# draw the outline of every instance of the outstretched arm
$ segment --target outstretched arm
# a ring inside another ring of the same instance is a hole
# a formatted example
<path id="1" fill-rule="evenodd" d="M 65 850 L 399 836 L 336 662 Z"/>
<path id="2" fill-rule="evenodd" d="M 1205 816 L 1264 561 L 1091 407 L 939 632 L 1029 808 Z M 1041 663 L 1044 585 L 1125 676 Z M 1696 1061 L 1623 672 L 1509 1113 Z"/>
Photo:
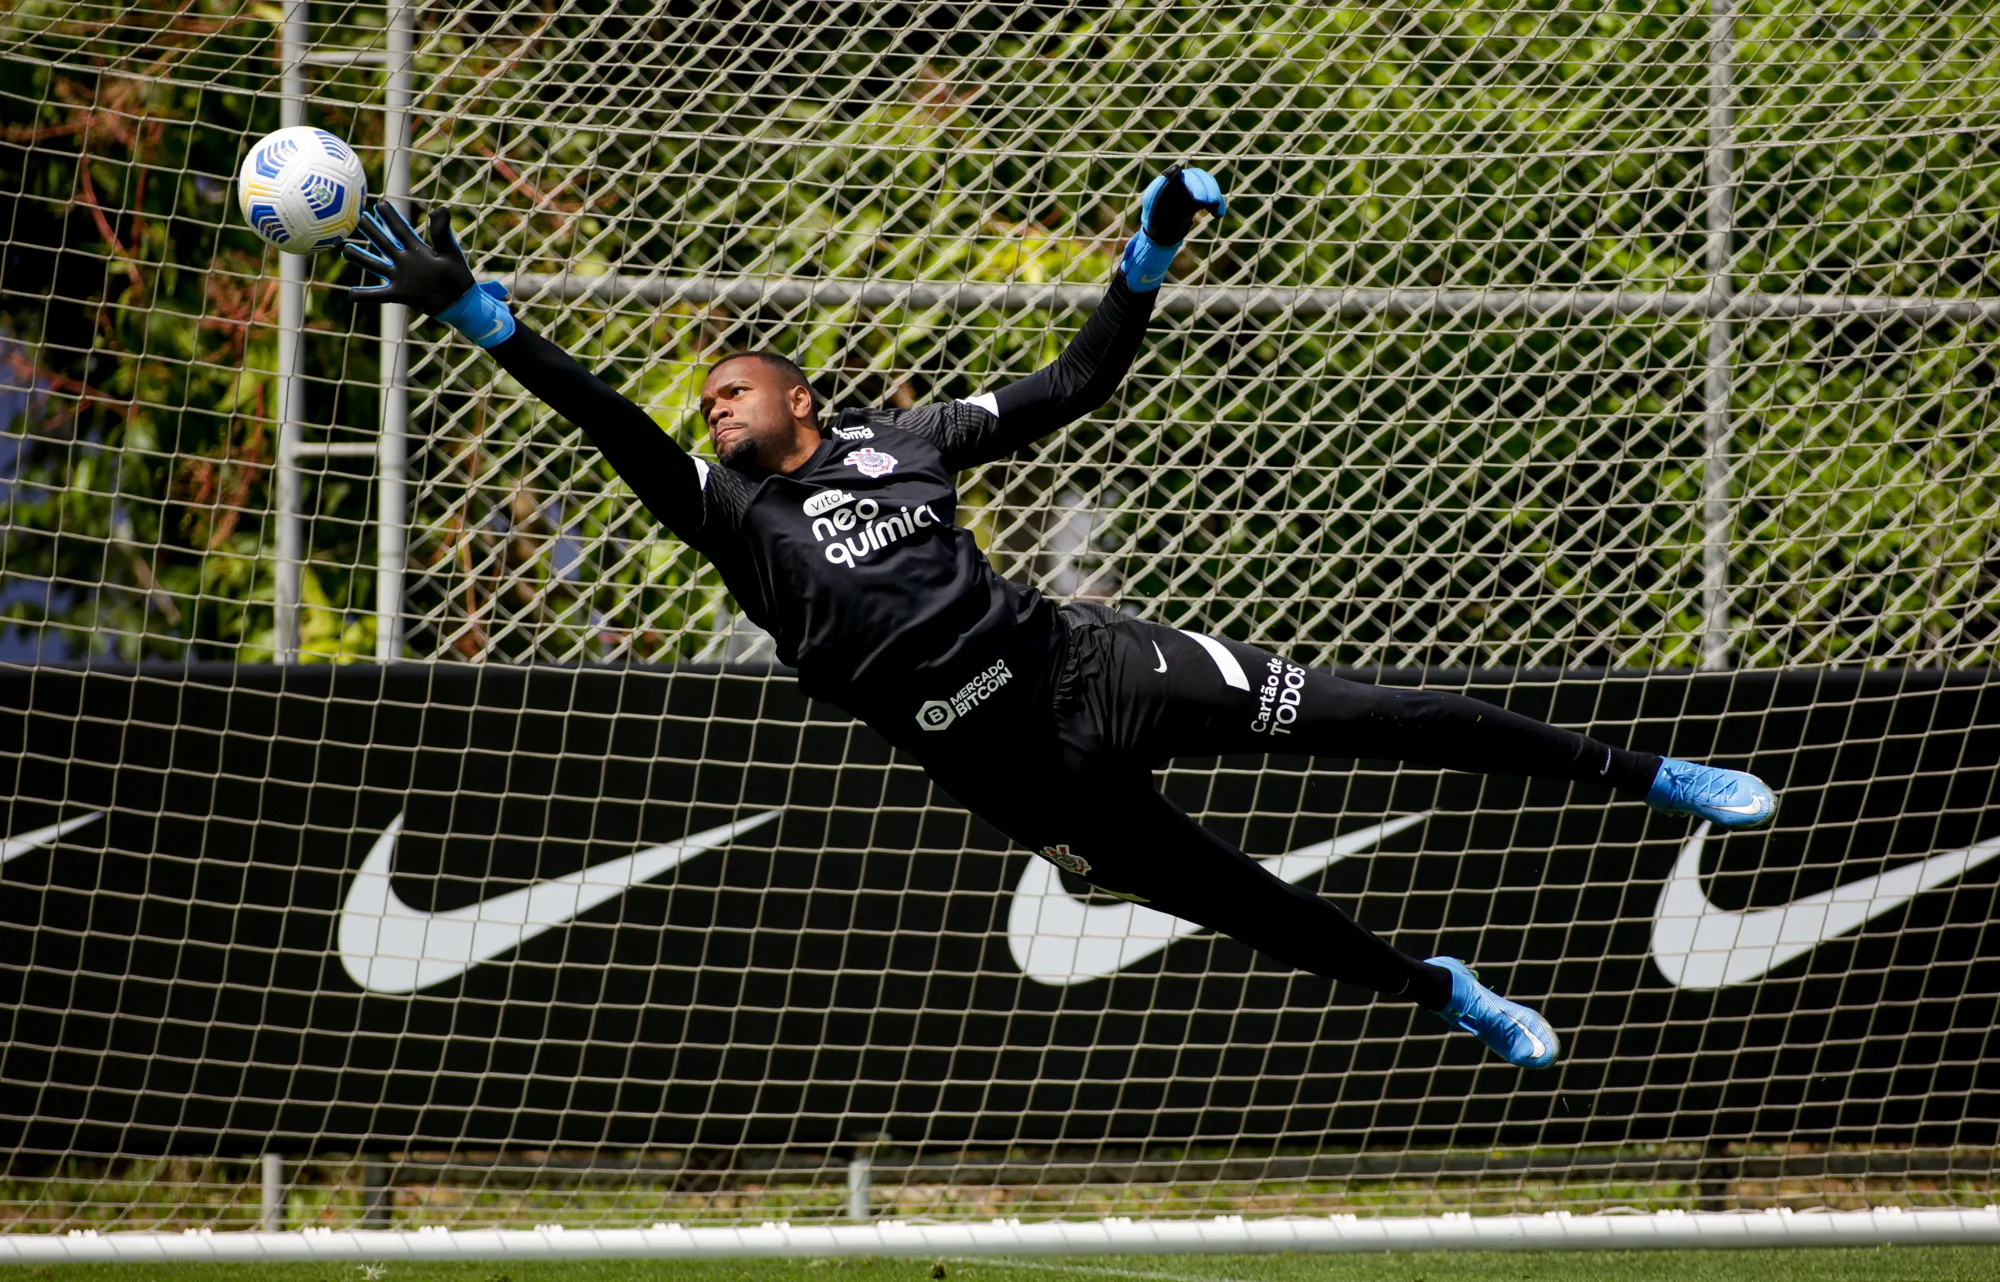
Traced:
<path id="1" fill-rule="evenodd" d="M 1129 370 L 1144 336 L 1161 282 L 1201 210 L 1220 215 L 1224 208 L 1219 186 L 1207 172 L 1176 165 L 1149 185 L 1142 199 L 1141 231 L 1128 243 L 1119 267 L 1098 308 L 1056 360 L 1031 375 L 988 393 L 912 415 L 917 420 L 903 425 L 933 436 L 954 470 L 1005 457 L 1104 405 Z"/>
<path id="2" fill-rule="evenodd" d="M 728 514 L 725 505 L 711 504 L 707 492 L 715 472 L 702 460 L 682 449 L 643 409 L 598 378 L 557 345 L 521 324 L 513 335 L 490 350 L 501 366 L 530 392 L 584 432 L 653 515 L 682 538 L 691 540 Z M 716 485 L 727 485 L 734 477 L 721 477 Z"/>
<path id="3" fill-rule="evenodd" d="M 382 203 L 365 215 L 360 226 L 370 245 L 351 243 L 342 250 L 346 257 L 384 281 L 349 291 L 355 302 L 401 302 L 450 325 L 493 356 L 521 385 L 586 434 L 655 517 L 683 538 L 691 538 L 732 515 L 731 495 L 721 493 L 737 479 L 714 471 L 676 444 L 643 409 L 616 391 L 556 345 L 517 321 L 505 304 L 506 288 L 497 282 L 476 283 L 453 234 L 447 208 L 431 211 L 428 244 L 395 207 Z"/>

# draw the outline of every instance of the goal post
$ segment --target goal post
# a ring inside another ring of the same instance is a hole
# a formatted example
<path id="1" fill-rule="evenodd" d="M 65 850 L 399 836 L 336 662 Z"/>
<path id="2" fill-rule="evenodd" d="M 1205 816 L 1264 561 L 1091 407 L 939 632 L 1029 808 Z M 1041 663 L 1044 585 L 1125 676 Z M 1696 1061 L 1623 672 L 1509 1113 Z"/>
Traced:
<path id="1" fill-rule="evenodd" d="M 271 1262 L 504 1260 L 915 1257 L 1192 1254 L 1331 1253 L 1458 1250 L 1511 1251 L 1986 1245 L 2000 1243 L 2000 1210 L 1842 1211 L 1803 1216 L 1775 1209 L 1755 1215 L 1576 1216 L 1560 1211 L 1537 1216 L 1364 1217 L 1346 1214 L 1308 1220 L 1295 1217 L 1020 1222 L 1005 1220 L 974 1224 L 883 1223 L 876 1225 L 823 1226 L 780 1221 L 733 1228 L 692 1228 L 669 1224 L 623 1230 L 478 1230 L 390 1235 L 326 1229 L 289 1234 L 76 1234 L 63 1238 L 0 1235 L 0 1262 Z"/>
<path id="2" fill-rule="evenodd" d="M 0 1153 L 0 1259 L 477 1254 L 835 1254 L 1994 1241 L 2000 1063 L 1990 1045 L 2000 762 L 2000 455 L 1990 407 L 2000 314 L 1988 230 L 2000 208 L 2000 0 L 1933 10 L 1657 0 L 1605 14 L 1503 0 L 1277 5 L 437 6 L 200 0 L 169 13 L 23 4 L 0 16 L 0 622 Z M 257 135 L 300 120 L 347 138 L 384 191 L 451 208 L 479 273 L 510 282 L 520 312 L 700 449 L 693 401 L 708 362 L 751 344 L 794 353 L 828 403 L 904 406 L 984 391 L 1050 360 L 1100 295 L 1148 179 L 1175 158 L 1212 169 L 1230 196 L 1168 281 L 1139 362 L 1112 405 L 1027 453 L 963 476 L 961 519 L 1010 578 L 1385 683 L 1461 690 L 1619 743 L 1758 770 L 1784 797 L 1773 831 L 1727 837 L 1574 787 L 1286 757 L 1179 762 L 1162 781 L 1177 802 L 1410 950 L 1455 951 L 1552 1018 L 1568 1054 L 1550 1074 L 1512 1071 L 1428 1017 L 1298 973 L 1057 873 L 963 813 L 874 734 L 801 697 L 705 563 L 656 526 L 581 436 L 436 324 L 349 305 L 335 258 L 279 261 L 234 214 L 229 177 Z"/>

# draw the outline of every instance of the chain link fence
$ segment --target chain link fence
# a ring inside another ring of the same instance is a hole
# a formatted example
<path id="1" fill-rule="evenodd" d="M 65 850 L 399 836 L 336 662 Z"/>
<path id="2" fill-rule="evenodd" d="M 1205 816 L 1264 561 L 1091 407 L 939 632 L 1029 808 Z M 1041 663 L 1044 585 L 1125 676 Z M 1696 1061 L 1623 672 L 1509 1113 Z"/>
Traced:
<path id="1" fill-rule="evenodd" d="M 1618 11 L 1440 0 L 1412 5 L 476 6 L 414 10 L 413 198 L 452 205 L 475 264 L 515 283 L 523 313 L 700 448 L 692 402 L 706 363 L 751 343 L 796 352 L 825 401 L 901 405 L 984 390 L 1048 361 L 1079 323 L 1132 227 L 1138 191 L 1170 159 L 1197 160 L 1223 177 L 1231 208 L 1184 253 L 1145 353 L 1115 404 L 1023 457 L 965 477 L 963 513 L 1008 575 L 1320 660 L 1367 666 L 1969 665 L 1991 662 L 2000 584 L 1991 406 L 2000 15 L 1988 4 L 1648 3 Z M 223 190 L 247 139 L 274 124 L 279 28 L 262 9 L 207 3 L 170 10 L 22 4 L 10 14 L 7 90 L 9 502 L 6 611 L 42 650 L 253 659 L 273 653 L 271 273 Z M 577 435 L 436 325 L 412 326 L 408 559 L 400 654 L 420 658 L 563 662 L 758 656 L 708 568 L 655 527 Z M 377 507 L 368 472 L 384 381 L 372 318 L 331 288 L 350 270 L 324 258 L 307 293 L 307 439 L 348 448 L 307 461 L 300 647 L 306 657 L 372 653 Z M 307 117 L 380 154 L 384 9 L 312 5 Z"/>
<path id="2" fill-rule="evenodd" d="M 1621 8 L 1475 0 L 1382 4 L 477 3 L 458 5 L 16 3 L 0 20 L 0 661 L 754 662 L 771 656 L 703 562 L 657 527 L 584 440 L 442 327 L 417 319 L 404 345 L 340 292 L 355 274 L 329 256 L 309 264 L 295 382 L 282 377 L 280 264 L 236 216 L 231 181 L 250 140 L 281 125 L 288 64 L 304 119 L 353 141 L 383 183 L 450 207 L 475 266 L 512 284 L 523 315 L 641 403 L 689 449 L 706 449 L 694 402 L 708 363 L 748 345 L 793 352 L 830 404 L 910 405 L 983 392 L 1052 360 L 1102 292 L 1150 177 L 1178 158 L 1217 172 L 1230 204 L 1180 258 L 1137 366 L 1112 405 L 1018 458 L 964 476 L 961 514 L 1008 576 L 1318 662 L 1369 668 L 1986 667 L 2000 641 L 2000 451 L 1991 404 L 2000 309 L 2000 0 L 1933 4 L 1638 0 Z M 1990 1205 L 1994 1160 L 1986 1112 L 1944 1149 L 1862 1122 L 1859 1142 L 1704 1140 L 1715 1100 L 1692 1089 L 1673 1113 L 1697 1139 L 1613 1148 L 1418 1153 L 1400 1123 L 1371 1124 L 1361 1148 L 1019 1150 L 1003 1156 L 881 1151 L 876 1210 L 931 1214 L 1381 1210 Z M 668 1212 L 717 1223 L 870 1204 L 848 1153 L 745 1146 L 711 1152 L 301 1155 L 291 1178 L 295 1218 L 603 1224 Z M 1818 886 L 1986 839 L 1977 720 L 1889 721 L 1874 687 L 1811 696 L 1829 730 L 1812 761 L 1869 761 L 1867 827 L 1809 783 L 1786 802 Z M 284 1223 L 283 1172 L 194 1157 L 54 1154 L 0 1200 L 24 1226 Z M 1618 903 L 1575 929 L 1574 953 L 1613 976 L 1645 971 L 1643 942 L 1612 956 L 1597 927 L 1656 917 L 1653 859 L 1588 802 L 1541 844 Z M 1379 771 L 1307 810 L 1288 765 L 1185 770 L 1225 822 L 1270 821 L 1269 851 L 1318 839 L 1326 807 L 1389 808 Z M 1499 828 L 1385 926 L 1427 930 L 1426 903 L 1499 901 L 1489 876 L 1544 804 L 1482 795 Z M 147 879 L 233 865 L 207 851 L 162 854 L 143 805 L 102 803 L 135 824 Z M 47 846 L 86 802 L 46 790 L 9 799 L 64 811 L 19 822 L 0 861 Z M 713 772 L 706 729 L 774 725 L 702 712 L 648 760 Z M 876 767 L 867 737 L 840 732 L 784 785 Z M 1948 950 L 1891 968 L 1883 936 L 1848 975 L 1954 984 Z M 1876 1019 L 1872 999 L 1813 997 L 1784 1045 L 1819 1047 L 1825 1008 Z M 835 854 L 875 852 L 882 795 L 862 787 L 831 804 L 868 830 Z M 1984 1055 L 1912 1042 L 1939 1067 L 1936 1108 Z M 1410 1031 L 1401 1011 L 1354 1043 L 1395 1061 Z M 1595 711 L 1616 722 L 1626 689 L 1671 690 L 1672 678 L 1622 673 Z M 350 814 L 312 837 L 368 848 L 383 829 Z M 1637 728 L 1662 739 L 1711 711 L 1647 708 Z M 1546 673 L 1494 684 L 1531 701 L 1580 682 Z M 1952 939 L 1973 939 L 1991 915 L 1967 893 Z M 123 721 L 77 719 L 77 743 L 131 733 Z M 177 668 L 134 678 L 202 703 Z M 268 745 L 321 747 L 338 737 L 318 723 Z M 1669 1034 L 1708 1044 L 1699 1018 L 1675 1016 Z M 410 709 L 352 698 L 371 717 Z"/>

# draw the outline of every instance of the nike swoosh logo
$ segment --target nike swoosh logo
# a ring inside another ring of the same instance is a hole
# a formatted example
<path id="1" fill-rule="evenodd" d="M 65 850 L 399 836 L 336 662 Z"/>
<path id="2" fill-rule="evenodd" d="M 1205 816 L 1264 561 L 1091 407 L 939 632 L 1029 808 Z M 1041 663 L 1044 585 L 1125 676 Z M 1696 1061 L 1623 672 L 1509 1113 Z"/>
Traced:
<path id="1" fill-rule="evenodd" d="M 436 913 L 417 912 L 398 897 L 391 884 L 393 853 L 404 819 L 399 814 L 373 845 L 348 892 L 337 926 L 337 948 L 346 974 L 366 992 L 403 995 L 440 984 L 570 921 L 593 907 L 778 817 L 777 809 L 560 877 L 517 889 L 462 908 Z"/>
<path id="2" fill-rule="evenodd" d="M 1655 909 L 1651 949 L 1656 967 L 1671 984 L 1686 990 L 1709 991 L 1749 982 L 1872 919 L 1899 908 L 1923 892 L 1967 873 L 2000 853 L 2000 837 L 1961 850 L 1943 853 L 1776 907 L 1737 912 L 1720 909 L 1709 900 L 1700 882 L 1701 855 L 1710 824 L 1703 822 L 1685 844 Z"/>
<path id="3" fill-rule="evenodd" d="M 1159 952 L 1177 940 L 1199 933 L 1206 928 L 1136 904 L 1088 905 L 1064 890 L 1056 866 L 1041 858 L 1031 858 L 1018 886 L 1009 913 L 1008 932 L 1011 955 L 1027 977 L 1047 985 L 1064 987 L 1111 976 Z M 1282 879 L 1297 883 L 1430 817 L 1430 810 L 1366 828 L 1258 862 Z"/>
<path id="4" fill-rule="evenodd" d="M 500 333 L 505 326 L 505 321 L 500 319 L 496 319 L 491 327 L 478 341 L 482 343 Z"/>
<path id="5" fill-rule="evenodd" d="M 0 843 L 0 865 L 37 849 L 52 845 L 68 833 L 95 821 L 103 816 L 103 812 L 94 812 L 6 839 Z"/>
<path id="6" fill-rule="evenodd" d="M 1156 641 L 1152 643 L 1159 661 L 1158 667 L 1154 671 L 1161 673 L 1167 672 L 1167 663 Z"/>
<path id="7" fill-rule="evenodd" d="M 1528 1026 L 1508 1013 L 1507 1017 L 1527 1039 L 1531 1045 L 1533 1057 L 1540 1058 L 1547 1054 L 1546 1044 L 1541 1041 Z"/>

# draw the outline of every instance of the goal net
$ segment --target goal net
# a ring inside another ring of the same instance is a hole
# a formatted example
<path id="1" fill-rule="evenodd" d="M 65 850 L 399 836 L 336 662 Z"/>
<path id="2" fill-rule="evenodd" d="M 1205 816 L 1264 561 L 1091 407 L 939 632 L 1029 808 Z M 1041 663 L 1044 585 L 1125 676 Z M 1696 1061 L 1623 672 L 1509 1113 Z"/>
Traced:
<path id="1" fill-rule="evenodd" d="M 1649 0 L 1616 9 L 1458 0 L 1405 4 L 239 4 L 19 3 L 0 16 L 0 693 L 0 1143 L 6 1229 L 696 1225 L 932 1218 L 1992 1207 L 2000 1077 L 1992 1036 L 2000 739 L 2000 446 L 1991 408 L 2000 307 L 2000 6 Z M 511 284 L 519 312 L 701 450 L 694 400 L 707 363 L 746 345 L 794 353 L 827 403 L 906 406 L 985 391 L 1051 360 L 1101 293 L 1148 179 L 1175 158 L 1213 170 L 1229 196 L 1169 279 L 1142 356 L 1112 405 L 1019 457 L 963 476 L 961 519 L 1016 581 L 1388 682 L 1462 690 L 1632 746 L 1756 770 L 1784 797 L 1774 831 L 1727 838 L 1582 788 L 1287 756 L 1178 762 L 1162 785 L 1205 822 L 1410 950 L 1464 955 L 1564 1031 L 1559 1069 L 1522 1075 L 1428 1017 L 1313 978 L 1067 878 L 956 809 L 875 735 L 802 698 L 707 565 L 656 526 L 578 434 L 440 326 L 348 304 L 333 255 L 288 278 L 234 211 L 233 173 L 254 137 L 301 120 L 353 142 L 380 192 L 452 209 L 474 267 Z"/>

